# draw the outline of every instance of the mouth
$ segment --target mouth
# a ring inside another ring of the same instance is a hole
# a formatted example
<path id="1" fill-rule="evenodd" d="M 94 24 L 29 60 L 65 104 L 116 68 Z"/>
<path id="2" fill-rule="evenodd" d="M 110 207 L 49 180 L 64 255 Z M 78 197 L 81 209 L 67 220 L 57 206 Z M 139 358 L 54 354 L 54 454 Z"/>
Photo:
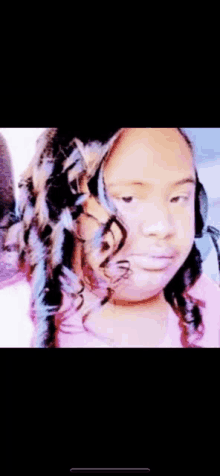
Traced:
<path id="1" fill-rule="evenodd" d="M 173 263 L 174 257 L 172 256 L 166 257 L 168 256 L 163 256 L 157 257 L 159 256 L 139 255 L 133 255 L 134 262 L 140 267 L 148 271 L 161 271 L 168 268 Z"/>

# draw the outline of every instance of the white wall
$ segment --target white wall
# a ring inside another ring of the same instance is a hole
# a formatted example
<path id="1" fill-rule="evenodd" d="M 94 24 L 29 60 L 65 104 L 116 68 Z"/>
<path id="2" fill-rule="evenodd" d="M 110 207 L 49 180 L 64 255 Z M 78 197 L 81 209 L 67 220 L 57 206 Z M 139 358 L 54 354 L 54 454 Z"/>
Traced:
<path id="1" fill-rule="evenodd" d="M 18 199 L 18 184 L 20 175 L 25 169 L 28 165 L 32 158 L 35 152 L 35 147 L 36 141 L 39 136 L 46 128 L 0 128 L 0 131 L 6 140 L 11 156 L 12 162 L 14 169 L 14 174 L 16 189 L 16 199 Z"/>

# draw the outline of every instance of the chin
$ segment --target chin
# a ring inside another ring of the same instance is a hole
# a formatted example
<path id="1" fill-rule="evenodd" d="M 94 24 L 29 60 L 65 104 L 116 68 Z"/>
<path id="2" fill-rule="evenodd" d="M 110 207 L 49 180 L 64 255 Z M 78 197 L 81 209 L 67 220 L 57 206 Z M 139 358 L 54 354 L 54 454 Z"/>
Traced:
<path id="1" fill-rule="evenodd" d="M 168 269 L 161 270 L 155 271 L 139 270 L 129 277 L 129 279 L 123 280 L 120 284 L 118 283 L 115 289 L 114 297 L 125 299 L 129 301 L 138 301 L 145 299 L 149 299 L 163 291 L 163 290 L 172 279 L 180 268 L 176 266 Z"/>
<path id="2" fill-rule="evenodd" d="M 121 293 L 116 293 L 113 295 L 113 299 L 115 300 L 129 302 L 134 304 L 140 302 L 146 301 L 156 296 L 162 292 L 162 289 L 158 289 L 149 291 L 143 290 L 138 290 L 133 289 L 133 293 L 132 291 L 128 293 L 127 292 Z"/>
<path id="3" fill-rule="evenodd" d="M 124 299 L 128 301 L 139 301 L 143 300 L 148 299 L 161 292 L 166 285 L 167 283 L 163 287 L 163 283 L 154 283 L 150 282 L 146 283 L 147 282 L 141 284 L 140 282 L 136 284 L 136 283 L 133 282 L 129 284 L 123 283 L 119 288 L 119 284 L 115 290 L 114 294 L 114 298 L 120 299 Z"/>

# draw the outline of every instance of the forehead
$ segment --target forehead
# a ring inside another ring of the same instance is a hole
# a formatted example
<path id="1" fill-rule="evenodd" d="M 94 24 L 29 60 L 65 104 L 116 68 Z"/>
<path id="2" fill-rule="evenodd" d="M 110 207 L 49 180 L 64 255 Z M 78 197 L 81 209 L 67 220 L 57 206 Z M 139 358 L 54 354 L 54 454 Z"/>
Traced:
<path id="1" fill-rule="evenodd" d="M 124 129 L 119 139 L 113 147 L 105 164 L 104 173 L 106 184 L 113 180 L 125 179 L 133 181 L 143 179 L 149 182 L 162 183 L 168 180 L 171 182 L 182 178 L 190 173 L 195 176 L 195 171 L 192 153 L 184 138 L 177 129 L 163 128 L 165 129 L 138 128 L 140 129 Z"/>

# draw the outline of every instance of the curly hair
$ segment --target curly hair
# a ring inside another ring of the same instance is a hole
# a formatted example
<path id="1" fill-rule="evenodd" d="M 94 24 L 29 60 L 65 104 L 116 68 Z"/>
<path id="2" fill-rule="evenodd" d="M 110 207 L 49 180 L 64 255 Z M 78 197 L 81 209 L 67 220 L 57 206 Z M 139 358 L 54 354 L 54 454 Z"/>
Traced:
<path id="1" fill-rule="evenodd" d="M 92 291 L 101 289 L 100 307 L 107 303 L 114 292 L 114 287 L 120 280 L 128 277 L 130 270 L 129 261 L 117 261 L 114 281 L 107 273 L 111 267 L 111 259 L 124 245 L 127 235 L 126 227 L 106 194 L 103 176 L 103 165 L 105 160 L 120 136 L 122 129 L 102 130 L 85 130 L 54 128 L 49 128 L 38 138 L 36 152 L 28 167 L 22 175 L 19 184 L 20 192 L 18 210 L 11 218 L 4 249 L 9 250 L 12 245 L 18 250 L 17 269 L 31 284 L 32 293 L 31 314 L 36 326 L 36 348 L 54 348 L 59 346 L 57 339 L 58 332 L 71 333 L 64 329 L 66 317 L 69 311 L 76 312 L 83 307 L 85 286 L 86 282 Z M 194 242 L 192 249 L 184 263 L 164 290 L 164 295 L 178 317 L 181 330 L 181 342 L 184 347 L 200 347 L 195 342 L 205 334 L 201 308 L 205 306 L 205 302 L 194 299 L 187 293 L 202 274 L 202 262 L 201 255 Z M 100 265 L 104 272 L 106 279 L 97 279 L 92 269 L 85 261 L 85 257 L 82 253 L 82 262 L 84 278 L 78 276 L 73 267 L 73 260 L 77 243 L 81 243 L 82 248 L 87 240 L 91 247 L 101 253 L 108 251 L 109 255 Z M 196 171 L 195 223 L 195 237 L 202 238 L 207 212 L 207 197 L 203 186 L 200 182 Z M 85 215 L 96 221 L 98 228 L 94 238 L 88 240 L 78 234 L 78 217 Z M 101 221 L 84 211 L 83 204 L 89 197 L 103 209 L 103 217 Z M 179 133 L 184 137 L 193 155 L 193 147 L 185 133 L 179 128 Z M 112 248 L 105 240 L 107 235 L 113 238 Z M 87 330 L 84 323 L 91 309 L 82 316 L 83 327 Z M 209 231 L 214 235 L 217 230 L 209 227 Z M 213 239 L 219 258 L 219 252 L 216 240 Z M 80 148 L 84 145 L 84 155 Z M 75 305 L 80 297 L 80 305 Z"/>

